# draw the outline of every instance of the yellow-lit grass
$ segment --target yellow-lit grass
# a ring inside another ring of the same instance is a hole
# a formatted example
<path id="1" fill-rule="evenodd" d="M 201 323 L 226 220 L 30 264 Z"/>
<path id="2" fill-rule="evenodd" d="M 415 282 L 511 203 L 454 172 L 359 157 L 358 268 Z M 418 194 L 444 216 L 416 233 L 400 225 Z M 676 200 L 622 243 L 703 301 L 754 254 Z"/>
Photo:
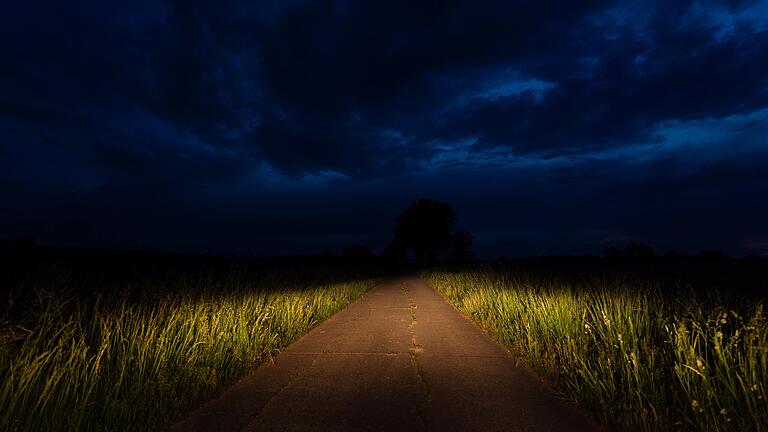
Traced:
<path id="1" fill-rule="evenodd" d="M 0 327 L 0 431 L 70 431 L 149 430 L 162 424 L 244 372 L 353 300 L 375 284 L 373 279 L 327 282 L 317 281 L 291 282 L 275 277 L 253 281 L 241 273 L 233 272 L 224 280 L 189 280 L 181 276 L 169 282 L 175 285 L 152 295 L 146 294 L 138 301 L 130 301 L 128 294 L 117 300 L 103 296 L 88 302 L 40 291 L 36 311 L 24 322 L 3 322 Z M 144 287 L 144 292 L 153 292 L 151 287 Z"/>
<path id="2" fill-rule="evenodd" d="M 570 398 L 592 409 L 606 425 L 615 430 L 767 431 L 768 425 L 768 326 L 761 303 L 733 298 L 729 300 L 715 292 L 702 297 L 691 290 L 669 293 L 652 284 L 640 284 L 627 279 L 607 278 L 578 282 L 567 282 L 546 276 L 479 268 L 462 272 L 428 271 L 422 275 L 451 302 L 532 366 L 555 381 Z"/>

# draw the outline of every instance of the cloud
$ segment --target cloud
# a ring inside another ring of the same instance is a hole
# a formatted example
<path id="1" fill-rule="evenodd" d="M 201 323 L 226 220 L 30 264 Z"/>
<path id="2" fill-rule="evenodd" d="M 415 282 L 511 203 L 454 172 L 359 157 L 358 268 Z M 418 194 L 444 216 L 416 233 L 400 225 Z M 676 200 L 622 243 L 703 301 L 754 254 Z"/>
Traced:
<path id="1" fill-rule="evenodd" d="M 495 1 L 476 8 L 460 1 L 415 5 L 410 2 L 265 2 L 257 6 L 230 0 L 214 8 L 203 1 L 128 6 L 119 14 L 109 13 L 97 4 L 67 9 L 53 7 L 40 13 L 17 6 L 15 22 L 31 21 L 5 29 L 11 55 L 6 58 L 9 87 L 3 102 L 4 113 L 29 122 L 52 137 L 81 134 L 88 140 L 125 143 L 117 147 L 142 147 L 158 154 L 169 139 L 225 150 L 255 166 L 265 162 L 293 177 L 333 170 L 353 179 L 389 175 L 428 165 L 428 160 L 451 157 L 444 143 L 477 139 L 464 159 L 470 164 L 487 157 L 489 148 L 506 147 L 518 155 L 534 154 L 546 157 L 587 152 L 641 140 L 653 141 L 653 131 L 660 122 L 724 117 L 768 106 L 765 56 L 761 55 L 768 41 L 757 3 L 690 3 L 680 6 L 601 2 L 513 4 Z M 406 143 L 385 137 L 392 129 L 408 139 Z M 105 155 L 102 163 L 119 160 Z M 133 138 L 142 128 L 142 140 Z"/>
<path id="2" fill-rule="evenodd" d="M 768 136 L 764 117 L 768 106 L 768 35 L 764 1 L 633 2 L 617 1 L 458 2 L 230 1 L 132 2 L 106 5 L 100 2 L 13 4 L 0 19 L 0 180 L 15 212 L 29 218 L 36 206 L 67 213 L 74 220 L 103 214 L 86 204 L 90 200 L 127 211 L 121 202 L 158 212 L 168 202 L 167 219 L 199 210 L 200 217 L 188 227 L 205 226 L 206 217 L 220 222 L 236 216 L 216 216 L 219 208 L 229 206 L 256 214 L 244 201 L 281 202 L 260 224 L 294 230 L 302 224 L 280 225 L 302 200 L 311 208 L 324 206 L 313 194 L 340 206 L 343 198 L 373 206 L 368 195 L 386 196 L 392 206 L 418 192 L 464 203 L 472 220 L 489 231 L 518 232 L 509 225 L 531 226 L 531 232 L 564 232 L 583 224 L 585 235 L 603 230 L 619 236 L 638 231 L 642 218 L 628 217 L 626 226 L 614 227 L 600 215 L 641 214 L 639 203 L 675 204 L 674 194 L 692 193 L 751 212 L 761 208 L 747 197 L 765 190 L 756 155 Z M 528 218 L 513 204 L 496 211 L 497 219 L 473 213 L 472 204 L 491 205 L 500 196 L 532 209 Z M 350 235 L 330 220 L 341 215 L 328 211 L 316 227 L 345 239 L 374 229 L 368 224 Z M 579 206 L 580 201 L 590 203 L 567 223 L 556 221 L 557 207 Z M 127 223 L 119 216 L 104 214 L 105 227 Z M 691 198 L 691 208 L 708 208 L 702 200 Z M 681 220 L 689 213 L 674 205 Z M 412 185 L 415 175 L 425 186 Z M 362 204 L 343 211 L 361 211 Z"/>

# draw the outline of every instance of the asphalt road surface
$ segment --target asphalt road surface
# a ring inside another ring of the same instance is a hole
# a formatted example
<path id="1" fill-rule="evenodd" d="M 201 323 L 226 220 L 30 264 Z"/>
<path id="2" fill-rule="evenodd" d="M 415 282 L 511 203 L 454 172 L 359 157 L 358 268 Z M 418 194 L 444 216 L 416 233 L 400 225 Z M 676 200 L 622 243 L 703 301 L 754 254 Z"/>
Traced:
<path id="1" fill-rule="evenodd" d="M 231 386 L 219 397 L 210 401 L 173 426 L 174 431 L 526 431 L 597 431 L 596 424 L 574 405 L 560 398 L 540 379 L 447 302 L 432 288 L 418 277 L 404 277 L 383 283 L 297 340 L 277 356 L 274 362 L 263 365 Z"/>

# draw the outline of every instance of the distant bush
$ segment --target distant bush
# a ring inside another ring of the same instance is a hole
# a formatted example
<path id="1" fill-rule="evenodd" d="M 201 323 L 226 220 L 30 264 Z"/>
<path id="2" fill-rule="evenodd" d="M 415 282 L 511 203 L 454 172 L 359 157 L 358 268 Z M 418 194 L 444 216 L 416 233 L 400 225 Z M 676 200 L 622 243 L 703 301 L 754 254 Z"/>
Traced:
<path id="1" fill-rule="evenodd" d="M 373 259 L 374 255 L 368 247 L 360 245 L 351 245 L 344 248 L 342 255 L 343 259 L 354 261 L 364 261 Z"/>

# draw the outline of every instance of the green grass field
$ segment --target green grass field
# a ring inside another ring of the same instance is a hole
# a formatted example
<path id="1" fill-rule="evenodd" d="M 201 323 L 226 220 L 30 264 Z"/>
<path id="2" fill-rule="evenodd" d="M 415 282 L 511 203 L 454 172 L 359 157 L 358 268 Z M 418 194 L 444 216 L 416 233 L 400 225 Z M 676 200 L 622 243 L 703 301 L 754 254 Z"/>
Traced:
<path id="1" fill-rule="evenodd" d="M 0 324 L 0 425 L 2 431 L 145 431 L 162 426 L 276 352 L 317 323 L 341 309 L 375 284 L 375 278 L 363 276 L 351 277 L 348 272 L 301 268 L 274 270 L 263 268 L 253 270 L 244 265 L 234 265 L 209 271 L 195 269 L 172 272 L 147 280 L 125 277 L 112 284 L 110 273 L 96 281 L 73 282 L 72 278 L 52 276 L 41 282 L 39 275 L 24 286 L 25 294 L 36 293 L 21 306 L 12 301 L 21 291 L 9 290 L 8 306 Z M 86 284 L 72 288 L 72 283 Z"/>
<path id="2" fill-rule="evenodd" d="M 558 277 L 547 271 L 530 271 L 505 267 L 478 267 L 460 271 L 427 271 L 421 275 L 452 303 L 534 368 L 552 380 L 569 398 L 590 409 L 610 430 L 627 430 L 768 431 L 768 325 L 762 303 L 750 297 L 727 295 L 718 290 L 698 290 L 624 276 L 595 275 Z"/>

